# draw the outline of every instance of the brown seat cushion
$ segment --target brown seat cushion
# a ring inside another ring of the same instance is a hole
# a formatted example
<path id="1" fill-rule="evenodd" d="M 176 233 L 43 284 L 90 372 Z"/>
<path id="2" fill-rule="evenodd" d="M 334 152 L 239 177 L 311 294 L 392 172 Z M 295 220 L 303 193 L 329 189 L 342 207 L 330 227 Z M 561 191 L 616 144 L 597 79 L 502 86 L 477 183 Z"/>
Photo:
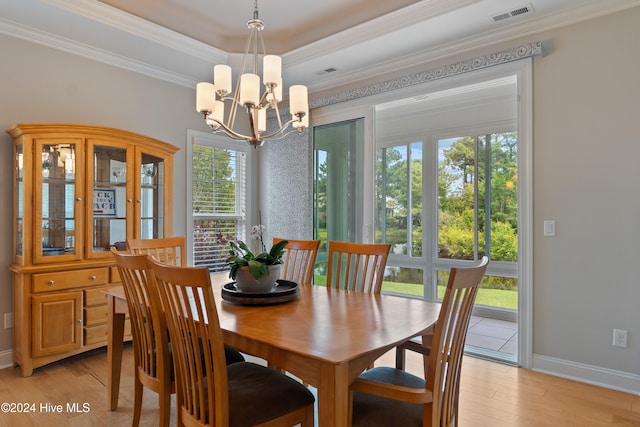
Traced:
<path id="1" fill-rule="evenodd" d="M 228 365 L 239 362 L 244 362 L 245 360 L 244 356 L 237 350 L 235 348 L 228 346 L 225 343 L 224 347 L 226 360 L 226 364 Z"/>
<path id="2" fill-rule="evenodd" d="M 249 362 L 239 362 L 227 366 L 229 385 L 229 425 L 236 427 L 252 426 L 264 422 L 314 403 L 315 399 L 312 393 L 305 387 L 297 381 L 275 370 Z"/>
<path id="3" fill-rule="evenodd" d="M 353 421 L 352 426 L 373 427 L 373 426 L 398 427 L 423 426 L 423 405 L 415 404 L 381 397 L 359 392 L 354 392 L 353 399 Z M 380 382 L 416 388 L 425 388 L 425 380 L 401 370 L 387 367 L 377 367 L 364 372 L 359 378 Z"/>

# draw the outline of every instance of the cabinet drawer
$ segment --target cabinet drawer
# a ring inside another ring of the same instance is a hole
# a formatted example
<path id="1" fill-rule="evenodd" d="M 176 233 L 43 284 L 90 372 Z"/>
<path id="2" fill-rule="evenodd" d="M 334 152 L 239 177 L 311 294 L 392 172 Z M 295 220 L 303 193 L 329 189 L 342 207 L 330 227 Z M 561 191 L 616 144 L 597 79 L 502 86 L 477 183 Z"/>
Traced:
<path id="1" fill-rule="evenodd" d="M 98 307 L 84 308 L 84 317 L 85 325 L 88 326 L 105 323 L 108 321 L 108 306 L 96 306 Z"/>
<path id="2" fill-rule="evenodd" d="M 92 288 L 84 290 L 84 303 L 85 307 L 90 307 L 104 305 L 105 307 L 108 303 L 108 297 L 105 290 L 111 287 L 109 286 L 105 286 L 107 287 Z"/>
<path id="3" fill-rule="evenodd" d="M 117 267 L 113 266 L 111 266 L 110 268 L 109 266 L 110 274 L 110 283 L 119 283 L 121 282 L 121 278 Z"/>
<path id="4" fill-rule="evenodd" d="M 86 269 L 47 273 L 33 274 L 33 293 L 43 292 L 87 286 L 103 285 L 107 283 L 107 268 L 102 268 Z"/>
<path id="5" fill-rule="evenodd" d="M 106 324 L 102 325 L 90 326 L 84 327 L 84 345 L 88 345 L 100 342 L 106 342 L 107 338 L 107 333 L 108 329 Z"/>
<path id="6" fill-rule="evenodd" d="M 88 326 L 84 328 L 84 345 L 89 345 L 102 342 L 107 343 L 108 328 L 108 324 L 100 324 L 102 325 Z M 129 320 L 128 319 L 125 321 L 124 332 L 124 340 L 126 341 L 131 339 L 131 329 Z"/>

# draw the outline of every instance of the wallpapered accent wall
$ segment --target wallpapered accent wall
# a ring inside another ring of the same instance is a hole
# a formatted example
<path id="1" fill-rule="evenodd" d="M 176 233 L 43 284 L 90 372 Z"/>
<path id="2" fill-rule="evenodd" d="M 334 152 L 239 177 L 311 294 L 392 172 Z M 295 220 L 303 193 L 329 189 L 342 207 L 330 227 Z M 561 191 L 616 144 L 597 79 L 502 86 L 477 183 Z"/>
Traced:
<path id="1" fill-rule="evenodd" d="M 294 239 L 311 239 L 313 235 L 313 152 L 309 131 L 305 130 L 301 135 L 295 132 L 281 140 L 266 142 L 264 146 L 258 149 L 260 153 L 260 174 L 258 186 L 260 197 L 258 203 L 261 209 L 262 223 L 266 226 L 265 237 L 269 242 L 273 237 L 281 237 Z"/>

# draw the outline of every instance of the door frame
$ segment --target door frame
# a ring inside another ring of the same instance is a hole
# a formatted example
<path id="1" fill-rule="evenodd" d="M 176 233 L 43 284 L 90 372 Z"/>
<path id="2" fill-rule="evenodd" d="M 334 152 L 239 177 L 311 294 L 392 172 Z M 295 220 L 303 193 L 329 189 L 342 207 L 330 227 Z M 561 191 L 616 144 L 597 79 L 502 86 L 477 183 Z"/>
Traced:
<path id="1" fill-rule="evenodd" d="M 413 96 L 422 89 L 426 92 L 436 91 L 466 85 L 510 75 L 517 75 L 517 91 L 518 171 L 518 284 L 518 365 L 527 368 L 531 367 L 533 351 L 532 340 L 533 314 L 533 218 L 532 161 L 533 157 L 532 74 L 532 58 L 527 58 L 516 61 L 388 92 L 341 103 L 318 108 L 311 110 L 312 126 L 328 124 L 363 117 L 365 121 L 364 173 L 363 216 L 360 224 L 363 242 L 374 242 L 374 184 L 375 162 L 375 104 Z M 426 267 L 430 268 L 431 262 L 430 257 L 426 260 Z M 310 176 L 311 181 L 315 178 Z"/>

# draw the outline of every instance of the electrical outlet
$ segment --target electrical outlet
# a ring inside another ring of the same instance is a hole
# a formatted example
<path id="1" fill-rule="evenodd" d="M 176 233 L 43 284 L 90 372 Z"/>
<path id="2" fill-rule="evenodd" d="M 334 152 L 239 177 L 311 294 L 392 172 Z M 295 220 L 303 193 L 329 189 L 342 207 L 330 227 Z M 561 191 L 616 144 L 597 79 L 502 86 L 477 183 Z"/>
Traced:
<path id="1" fill-rule="evenodd" d="M 13 313 L 5 313 L 4 316 L 4 329 L 9 329 L 13 327 Z"/>
<path id="2" fill-rule="evenodd" d="M 613 346 L 616 346 L 626 348 L 627 346 L 627 332 L 626 330 L 614 329 L 613 332 Z"/>

